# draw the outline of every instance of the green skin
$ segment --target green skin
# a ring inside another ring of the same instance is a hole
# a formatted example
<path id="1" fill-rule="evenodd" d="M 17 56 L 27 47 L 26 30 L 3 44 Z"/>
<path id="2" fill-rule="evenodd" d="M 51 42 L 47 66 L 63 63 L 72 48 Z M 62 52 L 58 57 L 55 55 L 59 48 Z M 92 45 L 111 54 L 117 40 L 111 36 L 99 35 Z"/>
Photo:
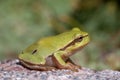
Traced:
<path id="1" fill-rule="evenodd" d="M 37 70 L 44 70 L 61 69 L 68 69 L 75 70 L 81 67 L 77 65 L 72 62 L 69 57 L 74 54 L 75 54 L 75 52 L 82 48 L 87 44 L 88 44 L 89 40 L 89 38 L 88 33 L 82 31 L 78 28 L 73 28 L 71 31 L 65 32 L 58 35 L 45 38 L 43 38 L 40 40 L 36 42 L 27 48 L 21 53 L 20 53 L 18 57 L 21 63 L 26 67 L 30 69 Z"/>

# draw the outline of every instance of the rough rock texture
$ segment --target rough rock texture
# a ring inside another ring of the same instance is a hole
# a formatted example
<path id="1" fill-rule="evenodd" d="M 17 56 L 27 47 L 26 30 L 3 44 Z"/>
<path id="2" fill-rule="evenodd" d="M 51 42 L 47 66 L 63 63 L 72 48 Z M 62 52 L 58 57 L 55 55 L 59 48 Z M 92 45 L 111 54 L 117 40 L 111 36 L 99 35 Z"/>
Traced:
<path id="1" fill-rule="evenodd" d="M 84 68 L 83 68 L 77 72 L 74 72 L 70 70 L 60 70 L 44 71 L 39 71 L 29 70 L 25 68 L 19 64 L 18 65 L 19 61 L 20 60 L 10 60 L 8 61 L 0 62 L 0 80 L 120 80 L 120 72 L 111 70 L 95 71 L 90 69 Z"/>

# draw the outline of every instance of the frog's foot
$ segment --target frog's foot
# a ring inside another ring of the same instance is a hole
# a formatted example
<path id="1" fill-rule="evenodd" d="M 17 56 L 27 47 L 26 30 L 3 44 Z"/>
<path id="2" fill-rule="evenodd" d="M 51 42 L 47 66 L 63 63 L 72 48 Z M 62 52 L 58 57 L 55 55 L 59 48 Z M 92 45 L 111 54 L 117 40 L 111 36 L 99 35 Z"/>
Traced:
<path id="1" fill-rule="evenodd" d="M 66 65 L 67 69 L 71 69 L 73 71 L 79 71 L 77 70 L 81 68 L 81 67 L 77 65 L 70 63 L 72 62 L 67 62 Z"/>
<path id="2" fill-rule="evenodd" d="M 67 64 L 72 66 L 76 69 L 81 69 L 81 66 L 76 64 L 69 58 L 68 58 L 66 62 L 67 62 Z"/>
<path id="3" fill-rule="evenodd" d="M 59 63 L 57 67 L 61 69 L 69 69 L 73 71 L 79 71 L 77 70 L 81 68 L 81 66 L 76 65 L 70 62 L 66 62 L 66 64 L 64 65 L 60 65 Z"/>

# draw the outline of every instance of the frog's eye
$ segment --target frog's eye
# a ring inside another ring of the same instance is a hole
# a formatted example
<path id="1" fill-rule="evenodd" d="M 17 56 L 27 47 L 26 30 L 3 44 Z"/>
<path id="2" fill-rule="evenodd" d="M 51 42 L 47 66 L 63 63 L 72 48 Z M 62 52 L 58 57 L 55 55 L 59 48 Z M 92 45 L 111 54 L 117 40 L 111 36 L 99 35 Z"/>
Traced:
<path id="1" fill-rule="evenodd" d="M 80 37 L 76 39 L 75 38 L 75 42 L 81 42 L 83 39 L 82 35 L 81 37 Z"/>
<path id="2" fill-rule="evenodd" d="M 79 36 L 78 42 L 81 42 L 83 39 L 82 35 L 80 38 Z"/>
<path id="3" fill-rule="evenodd" d="M 34 54 L 37 52 L 37 49 L 36 49 L 31 53 Z"/>

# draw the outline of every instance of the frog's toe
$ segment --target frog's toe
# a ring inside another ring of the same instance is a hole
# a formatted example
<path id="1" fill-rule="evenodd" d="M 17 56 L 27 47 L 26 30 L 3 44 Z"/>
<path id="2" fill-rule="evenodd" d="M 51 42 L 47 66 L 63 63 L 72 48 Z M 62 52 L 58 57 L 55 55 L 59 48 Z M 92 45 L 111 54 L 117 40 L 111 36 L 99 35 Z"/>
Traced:
<path id="1" fill-rule="evenodd" d="M 78 69 L 81 69 L 81 66 L 73 64 L 69 62 L 67 62 L 68 69 L 72 70 L 73 71 L 78 71 Z"/>

